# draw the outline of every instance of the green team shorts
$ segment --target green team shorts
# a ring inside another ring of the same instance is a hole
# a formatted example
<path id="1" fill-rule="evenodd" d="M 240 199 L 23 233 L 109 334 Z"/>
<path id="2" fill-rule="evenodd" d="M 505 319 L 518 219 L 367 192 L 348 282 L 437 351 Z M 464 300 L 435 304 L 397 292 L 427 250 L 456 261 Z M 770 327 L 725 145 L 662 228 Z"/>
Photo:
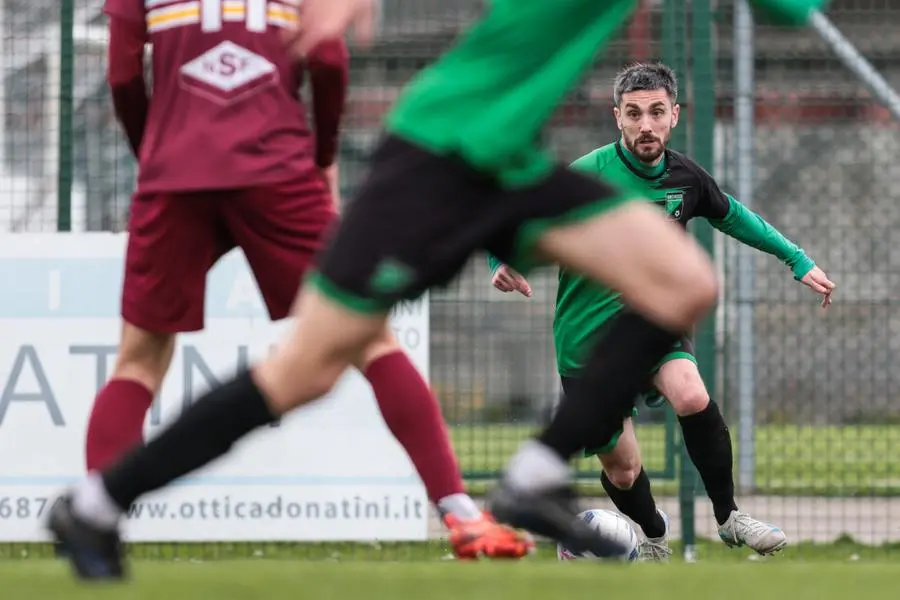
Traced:
<path id="1" fill-rule="evenodd" d="M 686 359 L 697 363 L 692 342 L 689 338 L 685 337 L 674 345 L 671 352 L 664 356 L 654 369 L 653 375 L 665 364 L 675 359 Z M 650 408 L 657 408 L 662 406 L 666 400 L 655 387 L 651 386 L 648 390 L 640 394 L 631 410 L 623 416 L 623 420 L 638 416 L 638 411 L 636 404 L 642 402 Z M 620 428 L 607 444 L 597 448 L 585 449 L 583 453 L 584 457 L 607 454 L 615 449 L 621 436 L 624 432 L 624 428 Z M 565 377 L 561 377 L 562 386 L 564 395 L 567 386 L 572 379 Z"/>
<path id="2" fill-rule="evenodd" d="M 489 172 L 504 188 L 528 186 L 542 179 L 552 170 L 554 162 L 538 142 L 546 122 L 575 85 L 591 68 L 599 52 L 631 17 L 637 5 L 637 0 L 494 0 L 488 4 L 484 14 L 460 37 L 459 41 L 430 66 L 419 72 L 403 92 L 386 119 L 386 130 L 437 154 L 455 154 L 477 170 Z"/>

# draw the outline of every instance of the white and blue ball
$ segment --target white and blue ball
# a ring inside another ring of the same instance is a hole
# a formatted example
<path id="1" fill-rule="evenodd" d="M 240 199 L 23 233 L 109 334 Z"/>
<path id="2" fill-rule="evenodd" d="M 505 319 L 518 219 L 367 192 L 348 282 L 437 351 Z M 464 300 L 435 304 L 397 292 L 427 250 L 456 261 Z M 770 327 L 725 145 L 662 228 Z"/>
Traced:
<path id="1" fill-rule="evenodd" d="M 578 517 L 594 529 L 599 532 L 601 536 L 618 544 L 624 549 L 622 555 L 617 557 L 623 561 L 628 562 L 636 561 L 638 554 L 638 536 L 633 526 L 625 517 L 613 511 L 602 509 L 591 509 L 580 513 Z M 574 553 L 566 548 L 562 544 L 558 544 L 557 553 L 559 560 L 571 560 L 591 558 Z"/>

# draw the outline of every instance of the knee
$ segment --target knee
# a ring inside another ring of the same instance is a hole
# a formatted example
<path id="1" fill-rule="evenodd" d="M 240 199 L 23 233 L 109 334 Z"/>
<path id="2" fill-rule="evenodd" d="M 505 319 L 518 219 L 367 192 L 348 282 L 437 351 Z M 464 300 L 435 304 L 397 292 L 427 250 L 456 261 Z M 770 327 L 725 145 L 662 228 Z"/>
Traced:
<path id="1" fill-rule="evenodd" d="M 632 488 L 640 473 L 642 466 L 638 463 L 633 464 L 627 463 L 614 465 L 609 468 L 604 467 L 604 471 L 611 484 L 619 490 L 628 490 Z"/>
<path id="2" fill-rule="evenodd" d="M 682 417 L 688 416 L 699 413 L 706 409 L 711 401 L 708 392 L 702 388 L 693 388 L 678 394 L 673 394 L 673 397 L 668 399 L 677 416 Z"/>
<path id="3" fill-rule="evenodd" d="M 642 467 L 639 453 L 623 447 L 619 446 L 611 455 L 601 456 L 602 465 L 604 473 L 611 484 L 618 489 L 623 490 L 631 489 L 640 474 Z"/>
<path id="4" fill-rule="evenodd" d="M 398 341 L 388 328 L 385 328 L 379 335 L 370 341 L 355 363 L 355 366 L 364 374 L 368 366 L 383 356 L 397 352 L 402 349 Z"/>

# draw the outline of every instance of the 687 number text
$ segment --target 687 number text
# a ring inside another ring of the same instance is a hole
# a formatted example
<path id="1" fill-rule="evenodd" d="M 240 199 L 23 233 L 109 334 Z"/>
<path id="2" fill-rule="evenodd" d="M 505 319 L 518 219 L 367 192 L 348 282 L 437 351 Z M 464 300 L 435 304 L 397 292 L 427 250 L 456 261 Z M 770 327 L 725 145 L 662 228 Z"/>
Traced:
<path id="1" fill-rule="evenodd" d="M 0 520 L 21 519 L 40 518 L 54 506 L 61 499 L 56 499 L 52 502 L 47 497 L 0 497 Z"/>

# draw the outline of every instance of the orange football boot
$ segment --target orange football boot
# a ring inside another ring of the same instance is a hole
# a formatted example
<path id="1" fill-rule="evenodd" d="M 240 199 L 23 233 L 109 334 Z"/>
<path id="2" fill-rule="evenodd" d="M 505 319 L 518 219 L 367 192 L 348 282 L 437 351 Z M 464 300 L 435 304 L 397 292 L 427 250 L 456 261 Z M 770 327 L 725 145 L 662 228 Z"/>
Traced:
<path id="1" fill-rule="evenodd" d="M 477 559 L 482 557 L 502 559 L 518 559 L 535 552 L 535 541 L 528 532 L 515 530 L 507 526 L 498 524 L 489 513 L 484 512 L 480 519 L 464 520 L 449 514 L 444 517 L 444 522 L 450 533 L 449 538 L 455 556 L 459 559 L 466 560 Z"/>

